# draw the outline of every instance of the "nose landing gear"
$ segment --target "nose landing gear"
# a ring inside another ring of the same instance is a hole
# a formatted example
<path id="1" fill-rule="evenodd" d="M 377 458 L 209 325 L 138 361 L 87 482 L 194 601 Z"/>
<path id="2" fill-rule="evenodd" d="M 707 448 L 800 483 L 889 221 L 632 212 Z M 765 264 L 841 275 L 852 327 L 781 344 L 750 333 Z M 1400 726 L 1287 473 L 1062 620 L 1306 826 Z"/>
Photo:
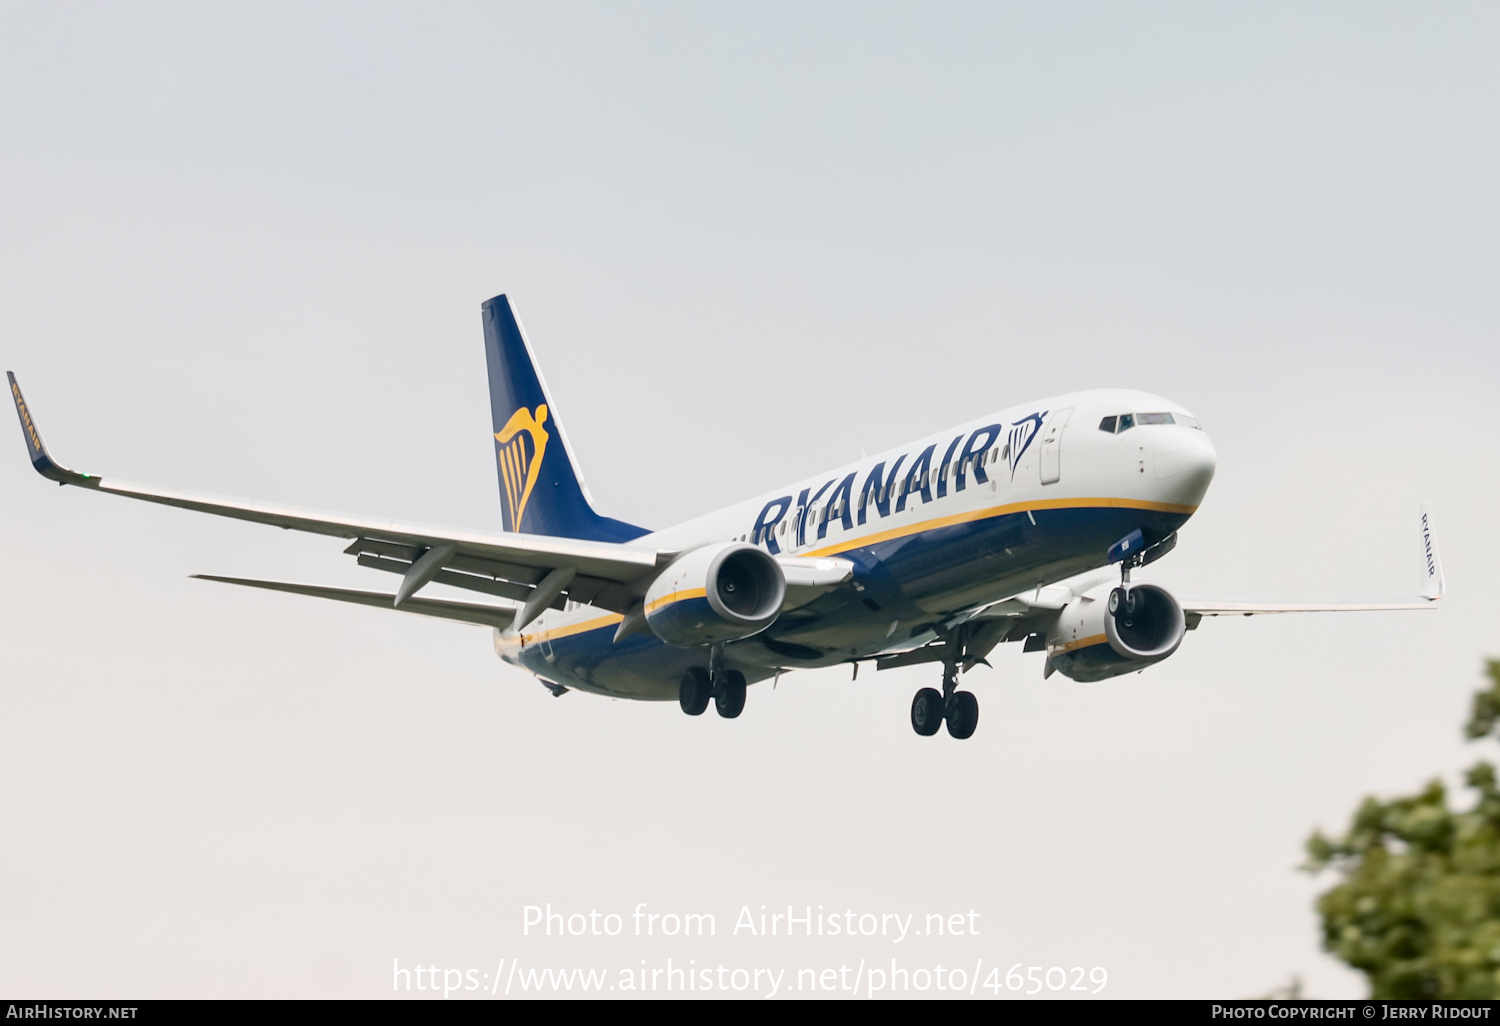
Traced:
<path id="1" fill-rule="evenodd" d="M 1138 552 L 1121 560 L 1121 582 L 1119 586 L 1111 590 L 1107 604 L 1108 613 L 1126 626 L 1131 626 L 1139 609 L 1140 601 L 1139 595 L 1131 589 L 1130 572 L 1133 567 L 1143 565 L 1145 552 Z"/>

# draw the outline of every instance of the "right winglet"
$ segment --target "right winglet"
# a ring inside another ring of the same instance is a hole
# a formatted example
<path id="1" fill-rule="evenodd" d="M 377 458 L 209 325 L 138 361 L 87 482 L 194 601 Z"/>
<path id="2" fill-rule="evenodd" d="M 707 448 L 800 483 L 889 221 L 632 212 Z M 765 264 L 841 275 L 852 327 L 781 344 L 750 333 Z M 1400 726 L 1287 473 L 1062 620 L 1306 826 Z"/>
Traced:
<path id="1" fill-rule="evenodd" d="M 100 480 L 92 475 L 79 473 L 68 469 L 55 462 L 49 455 L 24 399 L 14 374 L 7 371 L 7 376 L 31 461 L 38 472 L 44 476 L 61 484 L 97 486 Z"/>
<path id="2" fill-rule="evenodd" d="M 1420 596 L 1430 601 L 1437 601 L 1444 597 L 1445 585 L 1430 504 L 1424 501 L 1421 505 L 1421 532 L 1423 563 L 1423 575 Z"/>

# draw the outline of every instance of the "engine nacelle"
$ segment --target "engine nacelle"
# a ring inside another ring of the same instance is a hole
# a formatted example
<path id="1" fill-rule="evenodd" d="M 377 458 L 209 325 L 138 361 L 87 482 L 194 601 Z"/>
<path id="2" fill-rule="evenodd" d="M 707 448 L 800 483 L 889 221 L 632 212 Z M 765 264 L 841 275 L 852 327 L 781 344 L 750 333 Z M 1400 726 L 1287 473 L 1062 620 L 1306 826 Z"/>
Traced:
<path id="1" fill-rule="evenodd" d="M 1181 606 L 1171 594 L 1159 586 L 1144 583 L 1127 585 L 1100 584 L 1067 603 L 1045 641 L 1050 665 L 1072 679 L 1089 683 L 1141 669 L 1173 655 L 1186 633 L 1186 620 Z"/>
<path id="2" fill-rule="evenodd" d="M 649 628 L 665 643 L 683 648 L 748 638 L 771 626 L 781 611 L 786 595 L 786 580 L 780 565 L 765 551 L 749 544 L 731 542 L 697 548 L 680 556 L 653 581 L 644 597 L 644 610 Z"/>

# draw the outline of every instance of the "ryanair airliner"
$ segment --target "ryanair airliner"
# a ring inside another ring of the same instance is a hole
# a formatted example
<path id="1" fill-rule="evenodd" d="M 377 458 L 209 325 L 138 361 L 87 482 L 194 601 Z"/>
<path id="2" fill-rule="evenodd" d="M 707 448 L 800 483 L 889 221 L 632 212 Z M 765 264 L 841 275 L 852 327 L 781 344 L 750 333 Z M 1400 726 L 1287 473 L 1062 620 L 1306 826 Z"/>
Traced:
<path id="1" fill-rule="evenodd" d="M 958 683 L 999 644 L 1012 642 L 1044 655 L 1043 673 L 1097 682 L 1168 659 L 1205 616 L 1428 607 L 1444 594 L 1430 511 L 1421 507 L 1423 581 L 1418 602 L 1345 605 L 1181 600 L 1160 585 L 1130 581 L 1131 571 L 1169 553 L 1206 494 L 1216 468 L 1215 449 L 1199 421 L 1181 405 L 1148 393 L 1121 389 L 1079 392 L 1013 407 L 817 475 L 674 527 L 653 531 L 598 514 L 514 306 L 504 294 L 481 305 L 503 519 L 494 534 L 438 530 L 162 491 L 67 469 L 50 457 L 12 373 L 9 380 L 31 460 L 41 475 L 65 485 L 348 540 L 345 550 L 361 566 L 399 576 L 394 593 L 204 575 L 204 579 L 489 626 L 499 659 L 532 672 L 555 696 L 576 690 L 629 699 L 678 701 L 684 714 L 697 717 L 712 703 L 723 718 L 741 715 L 748 685 L 797 669 L 872 662 L 877 670 L 928 663 L 941 668 L 940 686 L 919 689 L 911 704 L 910 724 L 918 735 L 972 736 L 978 721 L 978 699 Z M 421 595 L 433 583 L 491 596 L 491 601 L 466 602 Z"/>

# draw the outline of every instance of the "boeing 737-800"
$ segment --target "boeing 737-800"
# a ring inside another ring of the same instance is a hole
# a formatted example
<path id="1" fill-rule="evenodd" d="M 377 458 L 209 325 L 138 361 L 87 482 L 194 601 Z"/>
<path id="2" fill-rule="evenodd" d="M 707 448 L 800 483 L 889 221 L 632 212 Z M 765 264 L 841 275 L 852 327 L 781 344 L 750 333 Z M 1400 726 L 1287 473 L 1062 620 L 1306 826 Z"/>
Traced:
<path id="1" fill-rule="evenodd" d="M 221 577 L 203 579 L 397 610 L 490 627 L 499 658 L 534 673 L 556 696 L 573 689 L 621 698 L 678 701 L 685 714 L 700 715 L 711 702 L 723 718 L 740 716 L 749 684 L 795 669 L 873 662 L 876 670 L 925 663 L 941 664 L 941 687 L 919 689 L 910 708 L 917 734 L 973 735 L 979 702 L 958 680 L 1004 641 L 1045 653 L 1043 671 L 1091 682 L 1143 669 L 1170 656 L 1204 616 L 1339 610 L 1424 608 L 1442 596 L 1444 586 L 1429 511 L 1422 508 L 1423 583 L 1418 602 L 1349 605 L 1181 601 L 1160 585 L 1130 581 L 1131 570 L 1167 554 L 1203 500 L 1216 470 L 1216 452 L 1201 424 L 1183 406 L 1149 393 L 1114 389 L 1080 392 L 1012 407 L 667 529 L 652 531 L 597 514 L 515 309 L 504 294 L 481 305 L 503 518 L 498 533 L 470 533 L 348 518 L 162 491 L 68 470 L 50 457 L 13 374 L 9 382 L 34 467 L 61 484 L 344 539 L 359 565 L 401 577 L 394 594 Z M 465 602 L 419 595 L 430 583 L 465 589 L 505 601 Z"/>

